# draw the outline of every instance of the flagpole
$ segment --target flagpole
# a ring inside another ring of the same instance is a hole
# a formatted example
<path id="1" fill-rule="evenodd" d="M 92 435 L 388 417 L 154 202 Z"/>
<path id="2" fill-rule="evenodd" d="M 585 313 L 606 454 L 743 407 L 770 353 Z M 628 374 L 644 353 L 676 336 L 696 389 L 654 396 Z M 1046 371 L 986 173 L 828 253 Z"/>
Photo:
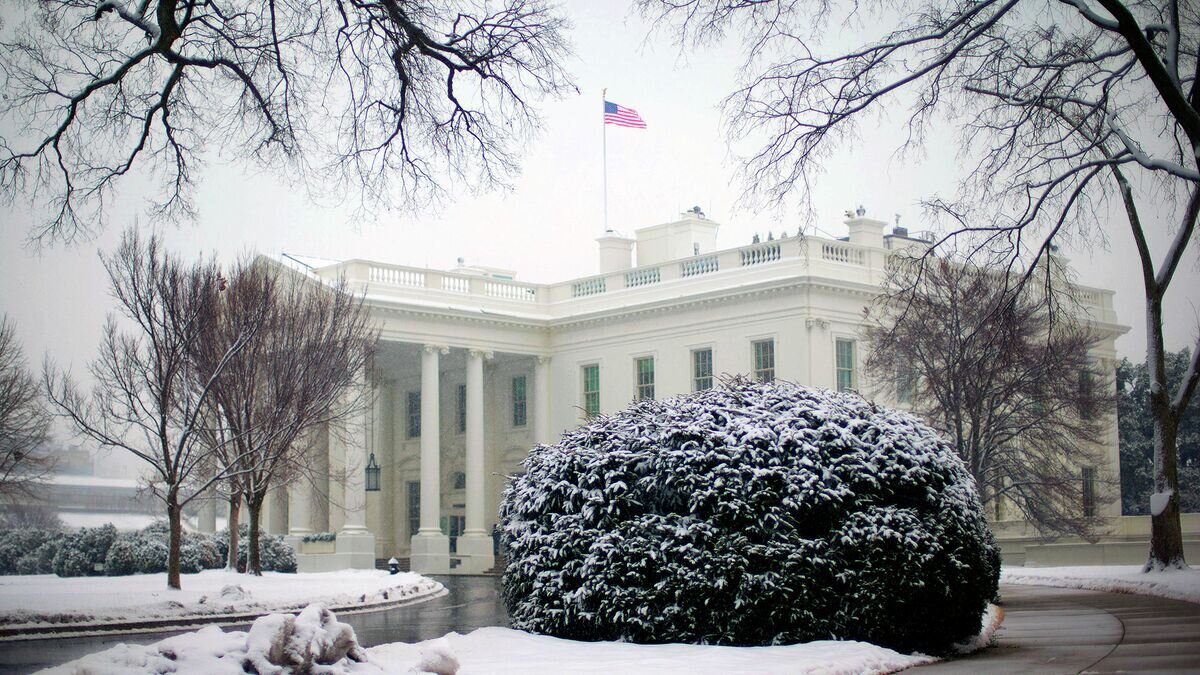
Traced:
<path id="1" fill-rule="evenodd" d="M 606 235 L 609 231 L 608 223 L 607 194 L 607 162 L 606 139 L 607 124 L 602 117 L 603 176 L 603 201 L 604 231 Z M 602 91 L 602 112 L 606 105 L 606 87 Z"/>

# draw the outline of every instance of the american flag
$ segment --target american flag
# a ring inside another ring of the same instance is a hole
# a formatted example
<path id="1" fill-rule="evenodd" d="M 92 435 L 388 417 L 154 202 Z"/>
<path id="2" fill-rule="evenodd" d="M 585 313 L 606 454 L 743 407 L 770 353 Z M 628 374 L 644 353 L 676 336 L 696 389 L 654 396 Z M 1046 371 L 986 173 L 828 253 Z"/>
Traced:
<path id="1" fill-rule="evenodd" d="M 618 126 L 634 128 L 646 128 L 646 124 L 636 110 L 619 105 L 608 101 L 604 101 L 604 123 Z"/>

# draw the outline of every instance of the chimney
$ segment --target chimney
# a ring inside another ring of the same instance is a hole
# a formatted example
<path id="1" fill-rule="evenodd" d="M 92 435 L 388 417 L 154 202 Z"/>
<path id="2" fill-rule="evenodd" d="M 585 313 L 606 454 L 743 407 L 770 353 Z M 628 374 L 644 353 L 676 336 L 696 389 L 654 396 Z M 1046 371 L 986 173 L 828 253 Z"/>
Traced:
<path id="1" fill-rule="evenodd" d="M 847 212 L 848 217 L 844 222 L 848 230 L 850 243 L 879 248 L 883 248 L 883 233 L 886 223 L 882 221 L 865 218 L 865 208 L 860 206 L 853 214 Z"/>
<path id="2" fill-rule="evenodd" d="M 622 236 L 613 230 L 609 230 L 603 235 L 597 238 L 599 257 L 599 274 L 605 274 L 627 270 L 632 267 L 632 258 L 634 239 Z"/>

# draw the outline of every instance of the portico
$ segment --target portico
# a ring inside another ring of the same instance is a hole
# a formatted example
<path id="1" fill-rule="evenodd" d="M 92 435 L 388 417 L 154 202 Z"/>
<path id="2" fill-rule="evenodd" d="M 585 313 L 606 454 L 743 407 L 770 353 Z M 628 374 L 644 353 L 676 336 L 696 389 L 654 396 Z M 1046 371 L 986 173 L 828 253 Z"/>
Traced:
<path id="1" fill-rule="evenodd" d="M 494 566 L 496 507 L 508 475 L 520 470 L 519 462 L 533 443 L 548 438 L 548 357 L 495 350 L 494 344 L 457 345 L 384 339 L 378 349 L 373 370 L 365 379 L 373 404 L 345 428 L 326 430 L 324 445 L 330 469 L 318 485 L 292 488 L 288 501 L 288 536 L 302 551 L 299 562 L 302 570 L 373 567 L 376 559 L 408 558 L 412 570 L 430 574 L 481 573 Z M 332 554 L 305 555 L 304 537 L 315 532 L 337 532 Z M 371 457 L 380 468 L 379 490 L 368 491 L 362 476 Z M 312 504 L 323 501 L 332 507 L 324 520 L 312 512 Z"/>

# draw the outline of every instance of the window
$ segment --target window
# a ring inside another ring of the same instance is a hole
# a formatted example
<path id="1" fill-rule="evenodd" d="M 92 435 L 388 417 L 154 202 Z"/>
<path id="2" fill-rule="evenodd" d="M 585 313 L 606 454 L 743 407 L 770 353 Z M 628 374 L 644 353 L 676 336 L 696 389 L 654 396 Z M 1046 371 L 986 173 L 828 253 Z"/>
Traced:
<path id="1" fill-rule="evenodd" d="M 856 390 L 855 357 L 855 340 L 838 338 L 836 342 L 836 382 L 838 391 Z"/>
<path id="2" fill-rule="evenodd" d="M 466 427 L 466 384 L 459 384 L 456 389 L 456 429 L 458 433 L 465 433 Z"/>
<path id="3" fill-rule="evenodd" d="M 712 387 L 712 369 L 713 365 L 711 348 L 692 350 L 693 391 L 699 391 L 708 389 Z"/>
<path id="4" fill-rule="evenodd" d="M 654 361 L 654 357 L 643 357 L 635 359 L 635 400 L 655 399 L 655 384 Z"/>
<path id="5" fill-rule="evenodd" d="M 407 393 L 407 434 L 409 438 L 418 438 L 421 434 L 421 393 L 418 391 L 412 391 Z"/>
<path id="6" fill-rule="evenodd" d="M 774 380 L 775 374 L 775 360 L 774 339 L 753 341 L 753 375 L 755 380 L 759 382 L 770 382 Z"/>
<path id="7" fill-rule="evenodd" d="M 409 536 L 415 536 L 419 530 L 420 514 L 420 481 L 407 481 L 408 510 Z"/>
<path id="8" fill-rule="evenodd" d="M 600 388 L 599 365 L 597 364 L 583 366 L 582 370 L 583 392 L 583 406 L 585 417 L 594 417 L 600 414 Z"/>
<path id="9" fill-rule="evenodd" d="M 916 375 L 911 366 L 907 363 L 901 363 L 897 368 L 896 384 L 897 398 L 898 403 L 911 404 L 916 382 Z"/>
<path id="10" fill-rule="evenodd" d="M 1096 472 L 1094 467 L 1083 467 L 1082 472 L 1082 481 L 1081 492 L 1083 512 L 1083 517 L 1090 518 L 1095 517 L 1096 513 Z"/>
<path id="11" fill-rule="evenodd" d="M 453 477 L 453 490 L 465 490 L 466 486 L 466 476 L 465 472 L 454 472 Z"/>
<path id="12" fill-rule="evenodd" d="M 514 427 L 519 427 L 526 426 L 527 420 L 526 376 L 517 376 L 512 378 L 512 418 Z"/>

